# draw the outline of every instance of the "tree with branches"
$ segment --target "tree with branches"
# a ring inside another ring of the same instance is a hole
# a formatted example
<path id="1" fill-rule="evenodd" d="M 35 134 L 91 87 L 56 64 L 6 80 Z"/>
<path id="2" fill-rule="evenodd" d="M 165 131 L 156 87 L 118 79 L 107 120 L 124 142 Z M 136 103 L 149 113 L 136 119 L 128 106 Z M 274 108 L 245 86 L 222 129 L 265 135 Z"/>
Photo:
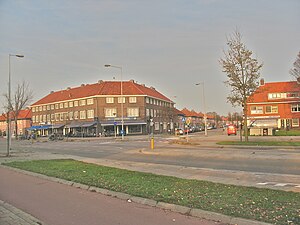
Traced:
<path id="1" fill-rule="evenodd" d="M 247 115 L 248 117 L 247 108 L 247 101 L 251 94 L 256 90 L 259 85 L 260 70 L 264 64 L 259 63 L 257 59 L 253 57 L 253 52 L 248 49 L 242 40 L 242 36 L 240 32 L 236 30 L 234 33 L 227 38 L 227 45 L 228 49 L 223 51 L 224 55 L 219 61 L 222 67 L 224 73 L 226 73 L 228 79 L 224 83 L 231 88 L 231 92 L 227 98 L 228 102 L 229 102 L 234 106 L 242 106 L 243 110 L 244 118 L 243 122 L 244 126 L 245 141 L 248 141 Z"/>
<path id="2" fill-rule="evenodd" d="M 289 73 L 297 79 L 300 78 L 300 50 L 295 61 L 293 64 L 293 68 L 291 69 L 290 69 Z"/>
<path id="3" fill-rule="evenodd" d="M 23 81 L 20 84 L 19 82 L 11 100 L 9 100 L 8 94 L 4 94 L 5 99 L 6 99 L 4 107 L 6 109 L 7 113 L 8 116 L 12 117 L 15 123 L 15 136 L 17 140 L 18 138 L 18 125 L 17 120 L 19 116 L 20 111 L 26 107 L 27 107 L 30 102 L 33 98 L 33 92 L 29 89 L 29 85 L 27 82 Z"/>

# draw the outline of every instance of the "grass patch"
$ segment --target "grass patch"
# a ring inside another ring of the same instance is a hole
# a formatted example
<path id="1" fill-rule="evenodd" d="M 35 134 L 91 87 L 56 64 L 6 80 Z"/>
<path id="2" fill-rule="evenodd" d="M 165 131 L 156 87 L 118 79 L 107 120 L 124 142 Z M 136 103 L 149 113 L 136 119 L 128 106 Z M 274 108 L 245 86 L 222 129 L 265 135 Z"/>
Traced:
<path id="1" fill-rule="evenodd" d="M 300 130 L 288 130 L 290 131 L 283 130 L 279 130 L 275 132 L 275 136 L 300 136 Z"/>
<path id="2" fill-rule="evenodd" d="M 167 176 L 156 175 L 148 173 L 137 172 L 85 163 L 73 160 L 40 160 L 36 161 L 30 161 L 5 163 L 5 165 L 42 174 L 88 185 L 125 193 L 132 195 L 185 206 L 216 212 L 235 217 L 240 217 L 267 222 L 274 224 L 299 224 L 300 219 L 299 215 L 300 211 L 300 193 L 288 192 L 266 189 L 228 185 L 196 180 L 190 180 Z"/>
<path id="3" fill-rule="evenodd" d="M 217 142 L 217 144 L 222 145 L 235 145 L 252 146 L 300 146 L 300 142 L 284 141 L 251 141 L 247 142 L 233 141 L 220 141 L 222 142 Z"/>

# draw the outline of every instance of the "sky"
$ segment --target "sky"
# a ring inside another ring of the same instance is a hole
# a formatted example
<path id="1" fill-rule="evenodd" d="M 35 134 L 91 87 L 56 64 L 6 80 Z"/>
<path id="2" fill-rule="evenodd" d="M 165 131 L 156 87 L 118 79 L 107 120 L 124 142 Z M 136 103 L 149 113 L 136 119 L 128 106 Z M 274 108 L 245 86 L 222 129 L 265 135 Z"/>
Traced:
<path id="1" fill-rule="evenodd" d="M 264 64 L 260 74 L 266 82 L 287 81 L 294 80 L 289 71 L 300 49 L 300 0 L 150 0 L 17 0 L 0 0 L 0 94 L 7 93 L 8 75 L 8 54 L 24 54 L 24 58 L 11 57 L 11 68 L 12 90 L 23 80 L 29 83 L 34 93 L 33 103 L 51 92 L 90 83 L 95 83 L 99 80 L 120 80 L 120 70 L 113 68 L 105 68 L 105 64 L 123 66 L 123 80 L 132 80 L 154 87 L 175 102 L 178 109 L 186 108 L 204 112 L 204 108 L 202 90 L 203 86 L 196 86 L 195 83 L 204 82 L 206 111 L 214 111 L 224 116 L 231 112 L 240 112 L 241 108 L 234 108 L 225 100 L 231 88 L 225 86 L 226 74 L 222 72 L 219 60 L 226 49 L 226 38 L 237 29 L 243 36 L 243 41 L 258 60 Z M 1 98 L 2 105 L 5 98 Z"/>

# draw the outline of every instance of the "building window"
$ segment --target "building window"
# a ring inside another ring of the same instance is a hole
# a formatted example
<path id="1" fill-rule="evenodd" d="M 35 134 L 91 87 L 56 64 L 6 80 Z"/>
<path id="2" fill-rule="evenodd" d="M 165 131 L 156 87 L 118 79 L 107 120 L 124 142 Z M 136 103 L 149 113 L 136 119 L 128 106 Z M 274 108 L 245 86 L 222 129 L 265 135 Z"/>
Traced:
<path id="1" fill-rule="evenodd" d="M 116 108 L 106 108 L 104 109 L 105 111 L 105 117 L 116 117 L 117 113 L 117 112 Z"/>
<path id="2" fill-rule="evenodd" d="M 69 119 L 72 120 L 73 120 L 73 112 L 71 110 L 69 113 Z"/>
<path id="3" fill-rule="evenodd" d="M 64 104 L 64 108 L 68 108 L 68 102 L 65 102 Z"/>
<path id="4" fill-rule="evenodd" d="M 154 110 L 152 109 L 150 109 L 150 115 L 152 118 L 154 114 Z"/>
<path id="5" fill-rule="evenodd" d="M 74 114 L 74 119 L 77 120 L 78 120 L 78 111 L 75 111 Z"/>
<path id="6" fill-rule="evenodd" d="M 146 109 L 146 116 L 149 117 L 150 115 L 150 110 L 148 109 Z"/>
<path id="7" fill-rule="evenodd" d="M 32 112 L 35 112 L 35 107 L 33 107 L 32 110 Z"/>
<path id="8" fill-rule="evenodd" d="M 59 109 L 59 104 L 55 104 L 55 109 Z"/>
<path id="9" fill-rule="evenodd" d="M 87 110 L 87 118 L 94 118 L 94 110 Z"/>
<path id="10" fill-rule="evenodd" d="M 55 115 L 53 114 L 51 114 L 51 121 L 55 121 Z"/>
<path id="11" fill-rule="evenodd" d="M 278 113 L 278 106 L 266 106 L 266 111 L 264 112 L 269 113 Z"/>
<path id="12" fill-rule="evenodd" d="M 39 116 L 37 115 L 35 119 L 35 122 L 38 123 L 39 121 Z"/>
<path id="13" fill-rule="evenodd" d="M 251 113 L 252 114 L 263 114 L 263 107 L 261 106 L 252 106 L 250 107 Z"/>
<path id="14" fill-rule="evenodd" d="M 88 99 L 87 100 L 87 105 L 90 105 L 94 104 L 94 99 L 92 98 Z"/>
<path id="15" fill-rule="evenodd" d="M 50 122 L 50 114 L 47 114 L 47 122 Z"/>
<path id="16" fill-rule="evenodd" d="M 154 130 L 155 128 L 155 130 L 159 130 L 159 122 L 155 122 Z"/>
<path id="17" fill-rule="evenodd" d="M 149 100 L 150 105 L 151 104 L 153 104 L 153 99 L 151 97 Z"/>
<path id="18" fill-rule="evenodd" d="M 64 119 L 64 113 L 61 113 L 60 116 L 60 121 L 63 121 Z"/>
<path id="19" fill-rule="evenodd" d="M 53 104 L 50 106 L 51 110 L 54 110 L 54 105 Z"/>
<path id="20" fill-rule="evenodd" d="M 43 111 L 46 111 L 46 106 L 44 104 L 43 109 Z"/>
<path id="21" fill-rule="evenodd" d="M 59 113 L 55 113 L 55 120 L 58 121 L 59 121 L 60 117 L 60 114 Z"/>
<path id="22" fill-rule="evenodd" d="M 123 99 L 123 103 L 125 103 L 125 97 L 118 97 L 118 103 L 122 103 L 122 99 Z"/>
<path id="23" fill-rule="evenodd" d="M 35 116 L 32 116 L 32 122 L 35 123 Z M 1 123 L 2 125 L 2 122 Z"/>
<path id="24" fill-rule="evenodd" d="M 73 101 L 69 102 L 69 106 L 70 108 L 73 107 L 73 102 L 71 102 Z"/>
<path id="25" fill-rule="evenodd" d="M 137 98 L 135 97 L 129 97 L 129 103 L 136 103 L 137 102 Z"/>
<path id="26" fill-rule="evenodd" d="M 292 127 L 299 127 L 299 119 L 297 118 L 293 118 L 292 121 Z"/>
<path id="27" fill-rule="evenodd" d="M 42 109 L 42 106 L 39 106 L 39 110 L 41 113 Z"/>
<path id="28" fill-rule="evenodd" d="M 86 111 L 84 110 L 85 111 L 80 111 L 80 119 L 86 119 Z"/>
<path id="29" fill-rule="evenodd" d="M 112 97 L 106 97 L 106 103 L 114 103 L 114 98 Z"/>
<path id="30" fill-rule="evenodd" d="M 130 125 L 132 126 L 128 126 L 128 133 L 142 133 L 142 126 L 140 125 Z"/>
<path id="31" fill-rule="evenodd" d="M 149 99 L 150 98 L 146 97 L 146 103 L 149 103 Z"/>
<path id="32" fill-rule="evenodd" d="M 288 97 L 287 96 L 287 94 L 285 93 L 269 93 L 268 95 L 268 99 L 280 99 Z"/>
<path id="33" fill-rule="evenodd" d="M 291 111 L 294 112 L 300 112 L 300 104 L 293 104 L 291 107 Z"/>
<path id="34" fill-rule="evenodd" d="M 85 106 L 86 105 L 86 101 L 87 100 L 83 99 L 81 100 L 80 101 L 80 106 Z"/>
<path id="35" fill-rule="evenodd" d="M 74 106 L 77 107 L 78 105 L 78 101 L 74 101 Z"/>
<path id="36" fill-rule="evenodd" d="M 60 109 L 64 108 L 63 107 L 63 103 L 60 103 L 59 106 Z"/>
<path id="37" fill-rule="evenodd" d="M 139 117 L 139 108 L 127 108 L 127 116 L 130 117 Z"/>

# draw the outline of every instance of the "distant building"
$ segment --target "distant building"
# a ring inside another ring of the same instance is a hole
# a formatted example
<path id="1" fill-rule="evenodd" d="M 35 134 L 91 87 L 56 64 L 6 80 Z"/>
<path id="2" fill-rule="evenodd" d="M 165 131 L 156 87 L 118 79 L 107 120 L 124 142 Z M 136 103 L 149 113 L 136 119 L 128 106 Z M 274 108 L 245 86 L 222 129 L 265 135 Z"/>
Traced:
<path id="1" fill-rule="evenodd" d="M 300 110 L 300 80 L 296 81 L 284 82 L 275 82 L 265 83 L 263 79 L 261 79 L 259 88 L 247 99 L 248 105 L 248 125 L 253 127 L 292 128 L 299 128 Z"/>
<path id="2" fill-rule="evenodd" d="M 28 129 L 31 125 L 31 120 L 32 114 L 30 109 L 24 109 L 19 112 L 18 119 L 17 118 L 18 127 L 17 134 L 20 135 L 26 135 L 27 133 L 27 127 Z M 0 117 L 0 131 L 3 137 L 7 132 L 7 116 L 6 114 L 2 114 Z M 12 135 L 14 135 L 16 134 L 15 125 L 16 122 L 11 113 L 11 131 Z"/>
<path id="3" fill-rule="evenodd" d="M 53 92 L 31 105 L 33 125 L 31 129 L 36 129 L 39 134 L 46 136 L 54 132 L 72 136 L 95 136 L 109 132 L 112 133 L 116 132 L 119 136 L 121 132 L 122 110 L 122 100 L 123 102 L 123 113 L 124 129 L 126 134 L 146 134 L 151 132 L 158 133 L 167 132 L 174 129 L 174 102 L 159 92 L 153 87 L 148 87 L 143 84 L 139 84 L 132 80 L 122 82 L 123 99 L 121 95 L 121 81 L 103 81 L 101 80 L 93 84 L 82 84 L 81 86 Z"/>

